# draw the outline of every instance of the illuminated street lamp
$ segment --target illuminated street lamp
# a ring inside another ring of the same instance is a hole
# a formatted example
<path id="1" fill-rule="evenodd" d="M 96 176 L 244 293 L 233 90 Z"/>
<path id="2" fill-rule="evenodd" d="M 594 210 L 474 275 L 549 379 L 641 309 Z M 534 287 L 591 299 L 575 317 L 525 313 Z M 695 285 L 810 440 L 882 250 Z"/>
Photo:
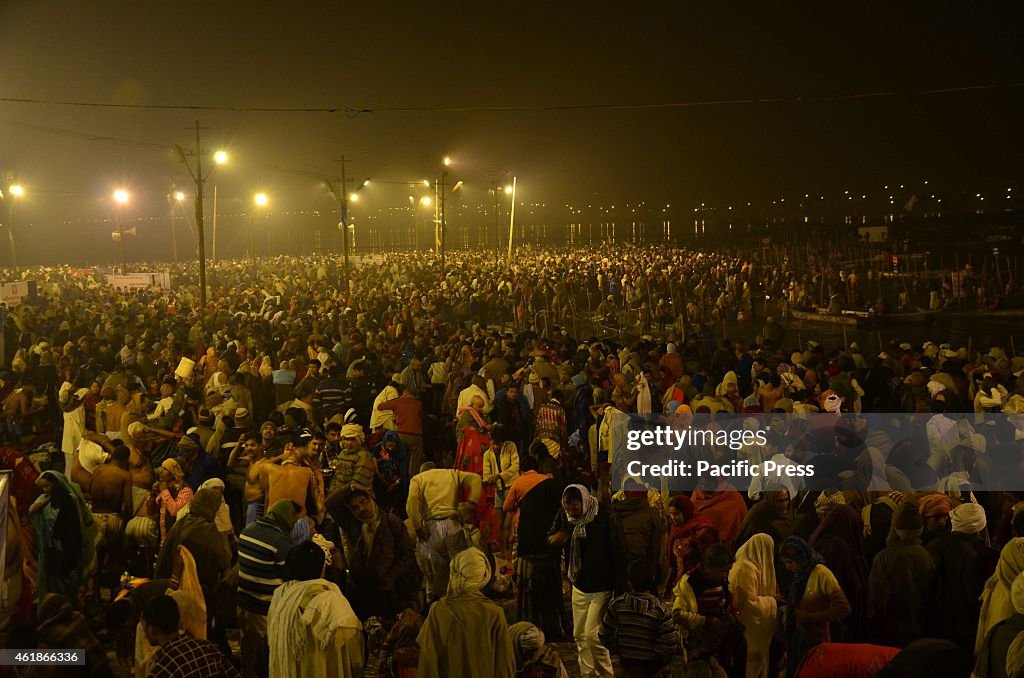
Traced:
<path id="1" fill-rule="evenodd" d="M 129 199 L 129 193 L 123 189 L 118 189 L 113 192 L 112 197 L 116 204 L 116 229 L 113 234 L 114 239 L 119 242 L 122 256 L 122 274 L 127 274 L 127 266 L 125 244 L 124 240 L 126 233 L 123 227 L 122 220 L 122 209 Z"/>
<path id="2" fill-rule="evenodd" d="M 7 221 L 6 219 L 7 232 L 11 255 L 11 265 L 17 272 L 18 268 L 17 263 L 15 242 L 13 232 L 14 205 L 15 199 L 19 199 L 24 196 L 24 188 L 19 184 L 13 183 L 13 177 L 8 175 L 6 193 L 0 189 L 0 198 L 3 198 L 6 203 L 7 209 Z"/>
<path id="3" fill-rule="evenodd" d="M 228 155 L 224 150 L 219 150 L 214 153 L 214 162 L 218 165 L 222 165 L 228 162 Z"/>
<path id="4" fill-rule="evenodd" d="M 181 207 L 182 202 L 185 198 L 185 194 L 181 191 L 175 189 L 172 183 L 171 192 L 168 196 L 168 200 L 170 211 L 170 227 L 172 239 L 172 248 L 175 264 L 179 263 L 176 233 L 176 222 L 175 207 Z"/>
<path id="5" fill-rule="evenodd" d="M 256 255 L 255 244 L 254 217 L 254 214 L 251 210 L 249 215 L 250 227 L 250 256 L 252 264 L 255 268 Z M 257 207 L 265 207 L 268 203 L 268 196 L 264 193 L 260 192 L 255 194 L 254 198 L 254 202 Z"/>
<path id="6" fill-rule="evenodd" d="M 437 230 L 435 238 L 437 243 L 440 255 L 441 275 L 444 276 L 446 271 L 445 249 L 446 231 L 446 196 L 448 173 L 448 168 L 451 163 L 450 157 L 444 156 L 441 175 L 435 186 L 435 192 L 438 196 L 436 226 Z M 463 182 L 459 180 L 451 189 L 452 194 L 462 186 Z"/>

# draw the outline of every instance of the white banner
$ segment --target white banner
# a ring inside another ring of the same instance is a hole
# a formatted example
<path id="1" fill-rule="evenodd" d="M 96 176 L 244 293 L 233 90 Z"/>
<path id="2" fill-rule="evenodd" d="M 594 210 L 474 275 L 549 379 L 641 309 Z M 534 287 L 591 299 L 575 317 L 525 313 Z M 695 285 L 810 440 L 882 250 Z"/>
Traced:
<path id="1" fill-rule="evenodd" d="M 10 282 L 0 283 L 0 301 L 11 308 L 16 307 L 25 297 L 35 296 L 36 289 L 36 285 L 35 281 L 18 281 Z"/>
<path id="2" fill-rule="evenodd" d="M 129 273 L 117 275 L 106 275 L 106 281 L 114 288 L 125 290 L 130 290 L 147 289 L 153 287 L 159 287 L 166 290 L 170 290 L 170 274 L 167 272 L 155 272 L 153 273 Z"/>

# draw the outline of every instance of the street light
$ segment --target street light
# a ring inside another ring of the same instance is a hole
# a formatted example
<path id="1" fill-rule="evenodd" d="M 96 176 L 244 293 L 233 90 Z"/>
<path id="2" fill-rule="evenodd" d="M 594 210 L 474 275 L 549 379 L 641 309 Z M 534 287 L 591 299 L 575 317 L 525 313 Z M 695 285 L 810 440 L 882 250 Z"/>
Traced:
<path id="1" fill-rule="evenodd" d="M 446 228 L 446 213 L 445 208 L 446 198 L 445 194 L 448 175 L 448 168 L 451 162 L 450 157 L 444 156 L 442 163 L 442 169 L 440 179 L 435 185 L 435 191 L 438 195 L 436 226 L 437 231 L 435 235 L 440 256 L 441 276 L 445 277 L 445 250 Z"/>
<path id="2" fill-rule="evenodd" d="M 11 263 L 13 268 L 18 271 L 15 242 L 13 232 L 14 202 L 15 198 L 21 198 L 24 194 L 24 188 L 18 184 L 8 184 L 7 196 L 0 190 L 0 197 L 4 198 L 7 205 L 7 230 L 8 238 L 11 254 Z M 8 176 L 6 180 L 11 181 L 13 177 Z"/>
<path id="3" fill-rule="evenodd" d="M 177 247 L 175 205 L 181 207 L 181 204 L 185 198 L 185 194 L 181 191 L 175 190 L 173 183 L 172 185 L 172 191 L 168 196 L 168 201 L 170 209 L 170 227 L 172 239 L 172 247 L 175 264 L 179 263 L 178 251 Z"/>
<path id="4" fill-rule="evenodd" d="M 250 227 L 250 255 L 253 266 L 255 267 L 256 256 L 255 245 L 254 222 L 254 214 L 251 210 L 249 215 Z M 268 196 L 264 193 L 255 193 L 254 200 L 255 205 L 259 207 L 265 207 L 268 203 Z"/>
<path id="5" fill-rule="evenodd" d="M 207 297 L 205 240 L 203 204 L 204 193 L 203 189 L 206 181 L 212 172 L 212 167 L 204 176 L 202 169 L 201 127 L 198 120 L 194 123 L 195 143 L 195 150 L 189 154 L 195 157 L 196 165 L 194 173 L 188 162 L 186 154 L 180 145 L 174 145 L 171 150 L 185 166 L 195 184 L 196 189 L 195 212 L 198 241 L 199 269 L 200 303 L 201 312 L 205 312 Z M 218 150 L 213 155 L 214 164 L 219 165 L 228 162 L 228 154 L 222 150 Z"/>
<path id="6" fill-rule="evenodd" d="M 507 184 L 504 188 L 504 190 L 505 194 L 510 195 L 511 195 L 512 191 L 512 186 Z"/>
<path id="7" fill-rule="evenodd" d="M 113 200 L 117 203 L 116 212 L 116 230 L 114 233 L 117 237 L 117 241 L 119 242 L 122 256 L 122 274 L 127 274 L 127 266 L 125 244 L 124 240 L 125 234 L 122 223 L 122 211 L 123 205 L 127 203 L 129 199 L 129 195 L 127 191 L 123 189 L 118 189 L 113 192 Z"/>

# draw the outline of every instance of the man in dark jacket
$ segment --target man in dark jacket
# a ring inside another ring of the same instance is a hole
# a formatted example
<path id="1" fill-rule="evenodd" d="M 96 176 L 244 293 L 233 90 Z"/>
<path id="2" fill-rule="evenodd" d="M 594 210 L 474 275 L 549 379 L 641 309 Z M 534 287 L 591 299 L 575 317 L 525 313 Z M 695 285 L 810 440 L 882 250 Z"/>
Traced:
<path id="1" fill-rule="evenodd" d="M 347 563 L 348 577 L 345 594 L 360 620 L 374 616 L 391 619 L 404 609 L 417 606 L 416 600 L 421 582 L 421 572 L 415 558 L 415 546 L 403 521 L 394 514 L 380 509 L 370 488 L 352 483 L 332 493 L 326 500 L 327 510 L 339 526 Z"/>
<path id="2" fill-rule="evenodd" d="M 904 500 L 897 508 L 893 522 L 896 541 L 876 555 L 870 570 L 868 608 L 869 627 L 875 631 L 875 642 L 894 647 L 903 647 L 915 639 L 925 636 L 928 617 L 928 595 L 932 590 L 935 572 L 935 567 L 928 552 L 921 543 L 922 522 L 916 501 Z"/>
<path id="3" fill-rule="evenodd" d="M 979 504 L 968 503 L 956 507 L 950 514 L 952 533 L 933 539 L 926 547 L 935 564 L 935 585 L 933 597 L 936 614 L 932 619 L 933 625 L 928 635 L 952 640 L 967 651 L 973 652 L 980 613 L 980 596 L 986 580 L 993 572 L 999 555 L 985 547 L 981 536 L 987 524 L 985 511 Z"/>

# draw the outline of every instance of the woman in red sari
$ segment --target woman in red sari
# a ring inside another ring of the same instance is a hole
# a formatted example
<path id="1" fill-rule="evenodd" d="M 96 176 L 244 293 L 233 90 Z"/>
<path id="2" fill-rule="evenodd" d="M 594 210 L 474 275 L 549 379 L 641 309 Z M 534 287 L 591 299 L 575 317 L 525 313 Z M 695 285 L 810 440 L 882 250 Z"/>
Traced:
<path id="1" fill-rule="evenodd" d="M 698 487 L 693 493 L 691 497 L 697 515 L 707 519 L 715 526 L 723 543 L 730 548 L 738 535 L 748 511 L 743 495 L 738 492 L 735 487 L 722 479 L 711 476 L 701 476 Z"/>
<path id="2" fill-rule="evenodd" d="M 669 596 L 683 574 L 690 571 L 700 563 L 704 549 L 709 545 L 720 541 L 718 533 L 714 525 L 704 517 L 696 516 L 693 503 L 689 497 L 681 495 L 671 499 L 668 511 L 671 527 L 668 537 L 668 547 L 666 551 L 668 561 L 667 574 L 664 589 Z"/>
<path id="3" fill-rule="evenodd" d="M 491 425 L 487 423 L 482 412 L 484 403 L 480 396 L 474 396 L 469 406 L 458 409 L 457 432 L 458 445 L 453 467 L 457 470 L 483 476 L 484 452 L 492 445 L 488 436 Z M 476 517 L 485 543 L 498 543 L 498 529 L 496 529 L 496 515 L 494 510 L 495 488 L 493 484 L 485 484 L 483 501 L 478 504 Z M 464 501 L 468 497 L 464 496 L 459 498 Z"/>

